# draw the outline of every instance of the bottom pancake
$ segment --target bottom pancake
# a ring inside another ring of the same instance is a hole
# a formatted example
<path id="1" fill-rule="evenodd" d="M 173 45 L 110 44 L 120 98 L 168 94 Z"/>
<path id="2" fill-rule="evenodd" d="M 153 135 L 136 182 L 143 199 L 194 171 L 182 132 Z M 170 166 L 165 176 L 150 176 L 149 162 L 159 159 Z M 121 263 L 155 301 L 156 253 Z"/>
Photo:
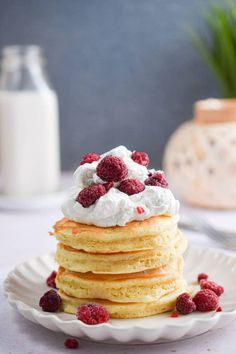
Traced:
<path id="1" fill-rule="evenodd" d="M 60 290 L 58 292 L 62 300 L 61 310 L 67 313 L 75 314 L 77 307 L 82 304 L 91 303 L 95 303 L 103 305 L 107 310 L 111 318 L 124 319 L 145 317 L 155 315 L 173 310 L 175 306 L 176 302 L 176 298 L 182 293 L 187 291 L 187 284 L 183 283 L 181 288 L 163 296 L 156 301 L 150 302 L 138 302 L 124 303 L 114 302 L 106 300 L 96 299 L 81 299 L 70 296 L 66 294 Z"/>

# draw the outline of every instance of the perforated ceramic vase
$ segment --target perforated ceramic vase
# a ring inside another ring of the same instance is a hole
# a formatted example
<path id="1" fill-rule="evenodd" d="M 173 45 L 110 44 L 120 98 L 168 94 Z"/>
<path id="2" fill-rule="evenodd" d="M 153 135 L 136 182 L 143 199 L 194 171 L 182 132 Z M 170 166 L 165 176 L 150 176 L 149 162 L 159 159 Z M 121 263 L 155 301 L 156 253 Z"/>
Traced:
<path id="1" fill-rule="evenodd" d="M 178 193 L 180 198 L 189 203 L 200 207 L 221 208 L 236 208 L 236 99 L 205 99 L 207 100 L 197 101 L 194 106 L 194 118 L 180 126 L 169 139 L 164 156 L 164 167 L 166 174 L 173 189 Z"/>

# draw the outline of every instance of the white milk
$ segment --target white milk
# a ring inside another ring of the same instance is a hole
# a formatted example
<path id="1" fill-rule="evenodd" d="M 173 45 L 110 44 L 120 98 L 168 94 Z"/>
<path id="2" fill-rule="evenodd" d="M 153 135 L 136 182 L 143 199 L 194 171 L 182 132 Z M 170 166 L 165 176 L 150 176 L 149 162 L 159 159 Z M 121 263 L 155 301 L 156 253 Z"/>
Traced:
<path id="1" fill-rule="evenodd" d="M 57 97 L 53 90 L 45 90 L 41 92 L 33 91 L 0 91 L 0 169 L 2 177 L 2 189 L 5 194 L 16 196 L 25 196 L 41 194 L 55 191 L 59 185 L 60 162 L 59 151 L 58 105 Z"/>

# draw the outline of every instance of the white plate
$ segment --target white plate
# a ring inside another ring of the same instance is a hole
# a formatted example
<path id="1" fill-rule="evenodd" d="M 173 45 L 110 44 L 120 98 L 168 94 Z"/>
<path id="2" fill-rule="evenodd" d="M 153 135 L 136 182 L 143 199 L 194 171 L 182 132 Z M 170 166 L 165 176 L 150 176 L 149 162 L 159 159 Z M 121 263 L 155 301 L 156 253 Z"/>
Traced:
<path id="1" fill-rule="evenodd" d="M 75 319 L 73 315 L 62 313 L 57 313 L 53 314 L 41 311 L 38 305 L 38 302 L 43 293 L 48 289 L 44 282 L 46 278 L 52 270 L 56 269 L 52 254 L 46 254 L 33 259 L 18 266 L 15 270 L 10 273 L 5 281 L 5 292 L 8 298 L 9 303 L 21 313 L 26 318 L 33 322 L 38 323 L 51 330 L 63 332 L 71 336 L 80 337 L 86 337 L 95 341 L 127 343 L 154 343 L 179 340 L 192 337 L 217 328 L 223 327 L 232 321 L 236 316 L 236 258 L 219 250 L 190 247 L 185 255 L 185 271 L 187 279 L 190 283 L 196 284 L 195 280 L 198 273 L 205 272 L 209 274 L 211 279 L 221 284 L 225 287 L 225 293 L 220 299 L 220 303 L 223 309 L 223 312 L 194 313 L 190 315 L 180 316 L 177 318 L 171 318 L 169 313 L 139 319 L 121 320 L 110 320 L 109 323 L 92 326 L 87 325 Z"/>

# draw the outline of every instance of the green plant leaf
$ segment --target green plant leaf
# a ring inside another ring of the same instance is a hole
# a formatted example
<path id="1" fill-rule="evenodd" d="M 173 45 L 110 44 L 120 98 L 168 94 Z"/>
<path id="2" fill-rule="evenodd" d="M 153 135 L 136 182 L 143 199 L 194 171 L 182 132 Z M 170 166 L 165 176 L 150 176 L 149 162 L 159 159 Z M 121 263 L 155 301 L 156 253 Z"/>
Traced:
<path id="1" fill-rule="evenodd" d="M 225 0 L 223 5 L 212 3 L 208 11 L 202 14 L 208 30 L 208 36 L 203 36 L 192 30 L 190 34 L 192 41 L 195 46 L 204 60 L 214 73 L 219 82 L 224 97 L 236 97 L 236 4 L 229 0 Z"/>

